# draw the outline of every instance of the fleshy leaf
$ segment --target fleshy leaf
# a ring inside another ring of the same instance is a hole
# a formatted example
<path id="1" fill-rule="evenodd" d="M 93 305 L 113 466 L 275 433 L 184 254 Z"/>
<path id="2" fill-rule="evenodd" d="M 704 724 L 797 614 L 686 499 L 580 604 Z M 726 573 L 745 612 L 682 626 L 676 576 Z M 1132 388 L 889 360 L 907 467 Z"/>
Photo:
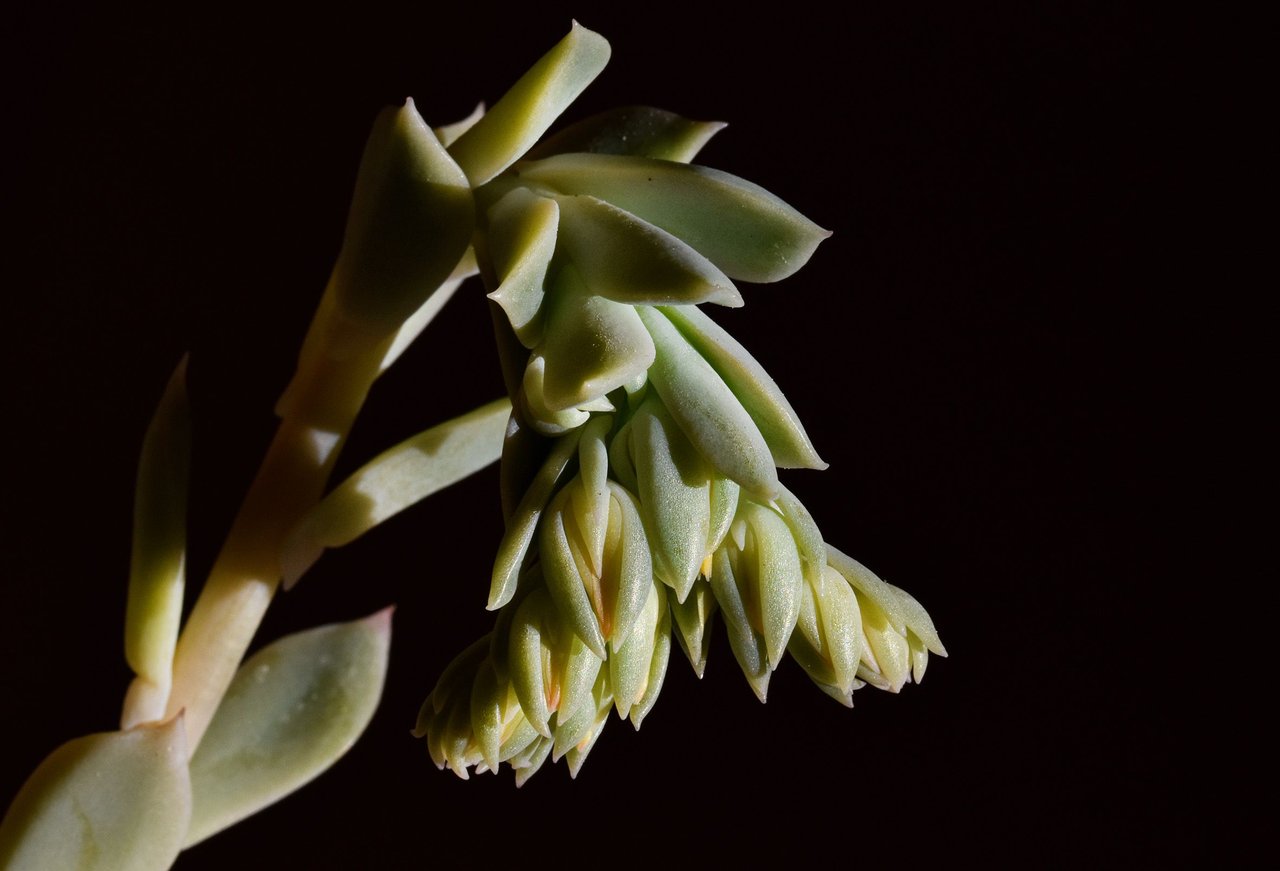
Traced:
<path id="1" fill-rule="evenodd" d="M 570 125 L 557 133 L 542 140 L 525 155 L 527 159 L 535 160 L 561 153 L 580 152 L 636 156 L 688 163 L 712 137 L 726 126 L 723 122 L 706 122 L 694 121 L 665 110 L 644 106 L 629 106 L 606 111 Z"/>
<path id="2" fill-rule="evenodd" d="M 650 367 L 654 359 L 654 345 L 634 307 L 591 294 L 574 268 L 567 263 L 560 271 L 554 291 L 555 298 L 549 300 L 544 344 L 538 349 L 545 360 L 543 395 L 547 407 L 553 411 L 580 407 L 622 386 Z"/>
<path id="3" fill-rule="evenodd" d="M 332 288 L 343 314 L 373 329 L 396 330 L 454 271 L 471 241 L 475 205 L 465 176 L 409 101 L 403 107 L 384 110 L 376 121 L 362 158 L 342 249 L 333 273 Z"/>
<path id="4" fill-rule="evenodd" d="M 500 609 L 511 600 L 517 590 L 519 574 L 543 513 L 562 476 L 576 452 L 582 429 L 576 429 L 558 439 L 524 494 L 511 517 L 499 546 L 493 569 L 487 610 Z"/>
<path id="5" fill-rule="evenodd" d="M 697 676 L 702 679 L 709 653 L 713 620 L 717 607 L 717 602 L 706 577 L 699 577 L 684 602 L 669 602 L 677 633 L 676 637 Z"/>
<path id="6" fill-rule="evenodd" d="M 683 240 L 734 279 L 756 282 L 774 282 L 790 276 L 806 263 L 819 243 L 831 234 L 758 185 L 722 171 L 674 162 L 619 155 L 577 153 L 559 155 L 519 165 L 522 182 L 545 186 L 562 194 L 595 196 L 637 216 Z"/>
<path id="7" fill-rule="evenodd" d="M 503 308 L 516 335 L 525 347 L 533 348 L 541 341 L 542 329 L 541 312 L 547 271 L 556 247 L 559 222 L 559 207 L 554 199 L 539 196 L 524 188 L 514 188 L 489 209 L 488 253 L 500 284 L 488 297 Z"/>
<path id="8" fill-rule="evenodd" d="M 559 197 L 563 249 L 576 266 L 590 293 L 624 303 L 652 305 L 714 303 L 731 307 L 743 306 L 742 298 L 728 277 L 694 249 L 669 233 L 631 214 L 592 196 Z"/>
<path id="9" fill-rule="evenodd" d="M 712 572 L 709 580 L 725 624 L 732 650 L 746 679 L 761 702 L 765 702 L 771 671 L 764 641 L 751 625 L 747 606 L 726 550 L 722 549 L 714 554 Z"/>
<path id="10" fill-rule="evenodd" d="M 798 416 L 774 380 L 740 343 L 698 308 L 681 306 L 662 308 L 664 313 L 725 382 L 754 420 L 768 444 L 776 465 L 783 468 L 826 469 L 827 465 L 816 452 Z"/>
<path id="11" fill-rule="evenodd" d="M 751 604 L 758 608 L 758 629 L 763 637 L 771 669 L 777 667 L 785 651 L 799 614 L 804 578 L 798 551 L 793 535 L 783 518 L 774 510 L 751 502 L 745 502 L 740 508 L 740 516 L 746 520 L 751 533 L 738 565 L 740 583 L 749 585 Z"/>
<path id="12" fill-rule="evenodd" d="M 510 408 L 509 400 L 501 398 L 459 417 L 429 429 L 382 453 L 348 478 L 307 513 L 288 536 L 281 556 L 286 586 L 291 586 L 319 557 L 324 549 L 345 545 L 400 511 L 489 465 L 499 457 Z"/>
<path id="13" fill-rule="evenodd" d="M 766 502 L 777 496 L 779 486 L 776 469 L 768 446 L 749 414 L 715 371 L 680 334 L 672 322 L 659 311 L 648 307 L 634 308 L 652 336 L 656 349 L 654 362 L 649 371 L 649 378 L 674 418 L 689 439 L 719 471 Z"/>
<path id="14" fill-rule="evenodd" d="M 473 126 L 485 113 L 485 102 L 479 102 L 469 115 L 459 121 L 435 127 L 433 131 L 446 149 L 454 143 L 459 137 Z"/>
<path id="15" fill-rule="evenodd" d="M 44 760 L 19 791 L 0 827 L 0 866 L 11 871 L 45 871 L 74 868 L 83 871 L 161 871 L 174 863 L 187 832 L 192 805 L 184 727 L 180 716 L 160 725 L 145 725 L 122 731 L 90 735 L 65 743 Z"/>
<path id="16" fill-rule="evenodd" d="M 622 718 L 628 717 L 632 708 L 645 694 L 653 667 L 660 616 L 667 611 L 667 599 L 665 588 L 660 584 L 651 582 L 644 604 L 627 635 L 611 641 L 608 665 L 616 709 Z"/>
<path id="17" fill-rule="evenodd" d="M 690 443 L 659 399 L 651 394 L 631 420 L 631 447 L 634 460 L 639 499 L 654 560 L 655 575 L 674 590 L 678 601 L 686 598 L 708 553 L 707 544 L 711 534 L 711 468 Z"/>
<path id="18" fill-rule="evenodd" d="M 282 798 L 324 772 L 349 749 L 370 721 L 381 695 L 389 653 L 391 610 L 387 609 L 363 620 L 320 627 L 285 637 L 249 657 L 238 672 L 190 764 L 193 801 L 192 822 L 185 846 L 195 844 Z"/>
<path id="19" fill-rule="evenodd" d="M 173 657 L 180 626 L 185 579 L 186 541 L 186 514 L 191 438 L 190 414 L 185 385 L 186 363 L 185 356 L 174 372 L 144 437 L 135 496 L 132 561 L 125 626 L 125 657 L 136 676 L 127 695 L 121 725 L 123 729 L 162 719 L 171 686 Z"/>
<path id="20" fill-rule="evenodd" d="M 450 146 L 449 151 L 473 184 L 478 187 L 496 176 L 528 150 L 604 68 L 610 56 L 610 46 L 602 36 L 574 23 L 570 33 L 528 70 L 493 107 Z"/>

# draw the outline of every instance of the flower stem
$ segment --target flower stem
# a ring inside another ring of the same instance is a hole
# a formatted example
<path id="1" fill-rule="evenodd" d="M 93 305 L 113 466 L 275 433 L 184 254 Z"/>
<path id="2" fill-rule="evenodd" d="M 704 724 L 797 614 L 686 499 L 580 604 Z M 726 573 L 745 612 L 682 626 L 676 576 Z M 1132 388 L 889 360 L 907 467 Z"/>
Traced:
<path id="1" fill-rule="evenodd" d="M 281 404 L 284 416 L 178 642 L 173 665 L 173 684 L 166 709 L 166 718 L 185 710 L 188 749 L 193 755 L 247 650 L 281 580 L 280 553 L 284 539 L 306 511 L 318 502 L 340 449 L 378 371 L 384 347 L 341 363 L 339 376 L 337 361 L 322 357 L 304 359 Z"/>

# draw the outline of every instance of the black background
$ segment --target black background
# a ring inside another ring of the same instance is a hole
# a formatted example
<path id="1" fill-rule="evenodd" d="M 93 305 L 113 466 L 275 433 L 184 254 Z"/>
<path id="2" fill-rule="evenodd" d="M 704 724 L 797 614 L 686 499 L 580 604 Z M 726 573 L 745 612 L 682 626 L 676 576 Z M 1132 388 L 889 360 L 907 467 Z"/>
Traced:
<path id="1" fill-rule="evenodd" d="M 637 102 L 729 123 L 699 159 L 764 185 L 834 232 L 803 272 L 778 286 L 744 286 L 745 310 L 715 312 L 783 386 L 831 469 L 785 475 L 830 539 L 928 606 L 951 654 L 897 697 L 863 689 L 852 712 L 827 699 L 788 661 L 774 677 L 767 706 L 753 699 L 720 631 L 702 682 L 674 651 L 662 698 L 639 734 L 613 720 L 576 781 L 550 763 L 518 792 L 508 771 L 463 782 L 436 770 L 408 730 L 442 666 L 492 622 L 482 607 L 501 523 L 494 469 L 406 513 L 323 561 L 270 611 L 261 639 L 398 605 L 387 693 L 364 739 L 329 772 L 294 796 L 184 855 L 176 867 L 399 868 L 470 861 L 483 867 L 540 856 L 559 864 L 659 861 L 690 868 L 745 850 L 759 862 L 972 859 L 1045 863 L 1198 857 L 1211 841 L 1192 783 L 1204 761 L 1183 728 L 1197 633 L 1174 596 L 1190 475 L 1176 476 L 1211 405 L 1208 374 L 1183 353 L 1216 323 L 1210 306 L 1190 326 L 1182 295 L 1205 253 L 1166 232 L 1200 181 L 1190 143 L 1197 112 L 1213 98 L 1197 72 L 1204 59 L 1183 24 L 1108 3 L 998 10 L 886 10 L 863 4 L 821 15 L 798 3 L 768 15 L 556 7 L 511 14 L 478 2 L 450 12 L 360 4 L 336 13 L 238 12 L 221 5 L 183 11 L 59 11 L 13 20 L 8 32 L 3 320 L 7 455 L 3 528 L 5 607 L 0 652 L 4 729 L 0 792 L 9 797 L 44 755 L 67 738 L 113 727 L 128 676 L 120 650 L 135 464 L 141 435 L 173 365 L 188 350 L 195 428 L 190 550 L 192 583 L 208 568 L 274 425 L 270 414 L 337 251 L 362 142 L 379 107 L 413 96 L 429 123 L 456 121 L 481 100 L 493 101 L 578 18 L 612 41 L 613 62 L 566 117 Z M 502 392 L 479 285 L 463 293 L 375 389 L 338 468 L 340 476 L 388 445 Z"/>

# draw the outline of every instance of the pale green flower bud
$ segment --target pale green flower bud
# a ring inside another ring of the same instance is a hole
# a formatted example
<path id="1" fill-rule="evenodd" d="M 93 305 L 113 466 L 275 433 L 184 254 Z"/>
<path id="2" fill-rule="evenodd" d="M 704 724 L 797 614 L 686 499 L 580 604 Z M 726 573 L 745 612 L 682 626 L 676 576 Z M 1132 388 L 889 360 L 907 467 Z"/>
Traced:
<path id="1" fill-rule="evenodd" d="M 541 735 L 550 737 L 552 733 L 552 714 L 558 719 L 568 719 L 587 701 L 601 666 L 601 660 L 592 653 L 564 622 L 544 587 L 532 591 L 518 606 L 510 630 L 508 667 L 513 688 L 527 719 Z"/>
<path id="2" fill-rule="evenodd" d="M 816 585 L 807 578 L 802 590 L 800 615 L 787 649 L 818 687 L 848 707 L 852 707 L 852 692 L 863 685 L 857 676 L 864 645 L 861 616 L 855 592 L 840 573 L 828 565 Z"/>
<path id="3" fill-rule="evenodd" d="M 925 672 L 928 651 L 946 657 L 946 652 L 928 614 L 916 600 L 904 591 L 885 582 L 864 566 L 833 547 L 828 546 L 829 563 L 844 577 L 856 593 L 865 641 L 857 677 L 878 688 L 897 693 L 914 676 L 918 682 Z"/>
<path id="4" fill-rule="evenodd" d="M 539 533 L 539 549 L 547 587 L 566 622 L 600 659 L 606 658 L 606 642 L 627 636 L 645 603 L 653 570 L 647 541 L 634 496 L 613 481 L 607 482 L 609 497 L 603 504 L 603 512 L 592 494 L 585 492 L 579 476 L 566 485 L 553 499 L 542 520 Z M 598 555 L 593 551 L 591 530 L 604 528 L 603 545 Z"/>

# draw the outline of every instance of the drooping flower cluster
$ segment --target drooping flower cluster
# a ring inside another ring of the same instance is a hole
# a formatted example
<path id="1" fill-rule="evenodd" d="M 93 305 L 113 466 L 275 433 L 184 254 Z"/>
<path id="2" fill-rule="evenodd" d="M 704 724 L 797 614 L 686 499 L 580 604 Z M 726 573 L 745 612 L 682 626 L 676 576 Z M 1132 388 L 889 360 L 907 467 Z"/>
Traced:
<path id="1" fill-rule="evenodd" d="M 509 763 L 521 783 L 549 757 L 566 759 L 575 774 L 614 709 L 638 728 L 661 690 L 673 635 L 700 677 L 705 667 L 715 614 L 721 614 L 735 659 L 762 701 L 771 675 L 788 651 L 821 689 L 846 704 L 865 683 L 894 692 L 924 673 L 928 652 L 946 655 L 927 614 L 916 601 L 827 544 L 812 517 L 778 480 L 778 468 L 826 468 L 782 392 L 747 350 L 695 306 L 702 303 L 743 304 L 733 280 L 773 282 L 798 271 L 827 233 L 765 190 L 728 174 L 687 164 L 718 126 L 691 122 L 654 109 L 628 109 L 580 122 L 493 173 L 467 172 L 474 186 L 478 229 L 473 241 L 481 273 L 509 326 L 508 368 L 514 411 L 503 461 L 509 500 L 507 529 L 494 566 L 489 607 L 500 610 L 495 629 L 452 662 L 422 707 L 418 727 L 436 763 L 461 775 Z"/>

